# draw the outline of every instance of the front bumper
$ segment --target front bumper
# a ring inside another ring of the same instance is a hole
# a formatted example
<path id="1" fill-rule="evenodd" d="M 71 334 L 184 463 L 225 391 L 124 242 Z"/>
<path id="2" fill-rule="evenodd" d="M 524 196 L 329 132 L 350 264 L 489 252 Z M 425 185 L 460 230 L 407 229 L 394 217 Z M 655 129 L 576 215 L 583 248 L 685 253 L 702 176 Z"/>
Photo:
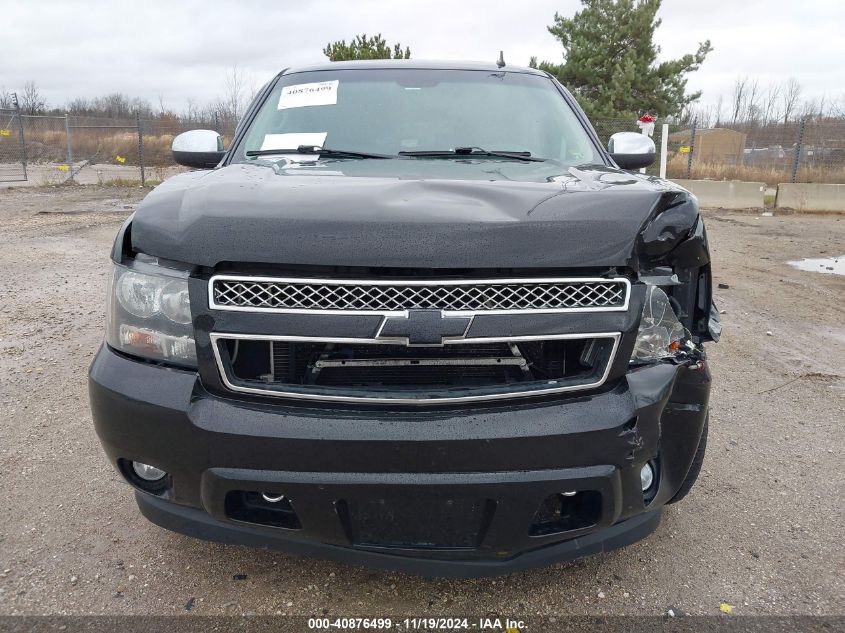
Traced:
<path id="1" fill-rule="evenodd" d="M 472 576 L 501 573 L 605 551 L 636 541 L 657 528 L 661 507 L 674 496 L 689 470 L 706 416 L 710 377 L 705 363 L 663 364 L 635 370 L 601 392 L 543 401 L 431 410 L 357 409 L 294 405 L 279 401 L 248 401 L 209 394 L 194 373 L 133 361 L 103 346 L 91 366 L 89 386 L 95 427 L 110 459 L 116 466 L 130 459 L 154 465 L 170 473 L 169 488 L 160 496 L 137 492 L 138 503 L 145 516 L 163 527 L 203 538 L 266 547 L 372 566 L 435 575 Z M 234 519 L 227 499 L 241 491 L 266 491 L 287 495 L 297 515 L 297 528 L 271 527 Z M 543 500 L 567 491 L 590 491 L 596 501 L 589 522 L 556 532 L 531 532 Z M 647 504 L 641 491 L 639 471 L 651 459 L 658 465 L 657 491 Z"/>

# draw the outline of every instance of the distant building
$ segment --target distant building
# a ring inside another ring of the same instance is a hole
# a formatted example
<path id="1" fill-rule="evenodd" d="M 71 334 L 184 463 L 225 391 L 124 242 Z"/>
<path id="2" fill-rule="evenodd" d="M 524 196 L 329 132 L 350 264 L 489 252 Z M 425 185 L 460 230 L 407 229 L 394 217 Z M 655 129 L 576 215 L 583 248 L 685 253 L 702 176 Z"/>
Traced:
<path id="1" fill-rule="evenodd" d="M 747 134 L 726 128 L 706 128 L 704 129 L 696 129 L 694 145 L 692 149 L 695 161 L 736 164 L 742 162 Z M 670 145 L 683 153 L 689 152 L 692 130 L 688 129 L 669 134 Z"/>
<path id="2" fill-rule="evenodd" d="M 791 160 L 794 150 L 786 151 L 781 145 L 773 144 L 766 147 L 757 147 L 745 149 L 745 155 L 744 162 L 749 165 L 758 166 L 778 166 L 785 167 L 786 162 Z"/>

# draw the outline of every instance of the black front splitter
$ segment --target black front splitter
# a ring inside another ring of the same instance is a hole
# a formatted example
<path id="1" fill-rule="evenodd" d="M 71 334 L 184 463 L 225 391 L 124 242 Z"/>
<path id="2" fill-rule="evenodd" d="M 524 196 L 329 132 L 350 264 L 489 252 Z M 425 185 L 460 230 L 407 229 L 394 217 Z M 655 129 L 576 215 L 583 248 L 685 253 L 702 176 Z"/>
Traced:
<path id="1" fill-rule="evenodd" d="M 644 538 L 656 530 L 661 520 L 662 508 L 641 514 L 604 529 L 560 543 L 533 550 L 503 560 L 447 560 L 391 555 L 365 549 L 289 539 L 281 530 L 279 536 L 269 536 L 265 531 L 257 532 L 248 526 L 219 521 L 200 509 L 177 504 L 137 491 L 136 500 L 143 515 L 152 522 L 169 530 L 205 540 L 277 550 L 292 554 L 325 559 L 347 564 L 433 577 L 471 578 L 502 575 L 522 570 L 576 559 L 626 546 Z"/>

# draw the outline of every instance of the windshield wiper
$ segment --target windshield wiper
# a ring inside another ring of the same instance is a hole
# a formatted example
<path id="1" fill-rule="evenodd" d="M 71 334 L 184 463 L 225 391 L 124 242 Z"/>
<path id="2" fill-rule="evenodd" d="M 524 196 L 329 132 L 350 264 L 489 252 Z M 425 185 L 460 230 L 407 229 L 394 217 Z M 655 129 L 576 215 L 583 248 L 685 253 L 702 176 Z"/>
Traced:
<path id="1" fill-rule="evenodd" d="M 379 159 L 385 159 L 395 157 L 390 155 L 326 148 L 320 146 L 308 145 L 300 145 L 294 149 L 273 149 L 251 150 L 245 152 L 245 156 L 258 156 L 288 154 L 300 154 L 344 158 Z"/>
<path id="2" fill-rule="evenodd" d="M 531 153 L 527 151 L 489 151 L 479 147 L 458 147 L 448 150 L 431 150 L 409 151 L 400 151 L 399 156 L 420 157 L 495 157 L 526 161 L 527 162 L 544 162 L 545 159 L 531 156 Z"/>

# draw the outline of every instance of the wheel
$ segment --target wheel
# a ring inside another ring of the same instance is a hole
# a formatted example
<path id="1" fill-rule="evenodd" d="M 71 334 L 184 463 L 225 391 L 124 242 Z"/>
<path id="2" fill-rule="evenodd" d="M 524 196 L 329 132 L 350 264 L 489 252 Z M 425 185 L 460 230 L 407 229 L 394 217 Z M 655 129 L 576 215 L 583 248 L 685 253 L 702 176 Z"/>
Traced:
<path id="1" fill-rule="evenodd" d="M 703 427 L 700 441 L 686 477 L 681 486 L 673 498 L 668 501 L 667 504 L 675 503 L 686 497 L 698 478 L 704 459 L 706 449 L 709 421 L 709 413 Z"/>

